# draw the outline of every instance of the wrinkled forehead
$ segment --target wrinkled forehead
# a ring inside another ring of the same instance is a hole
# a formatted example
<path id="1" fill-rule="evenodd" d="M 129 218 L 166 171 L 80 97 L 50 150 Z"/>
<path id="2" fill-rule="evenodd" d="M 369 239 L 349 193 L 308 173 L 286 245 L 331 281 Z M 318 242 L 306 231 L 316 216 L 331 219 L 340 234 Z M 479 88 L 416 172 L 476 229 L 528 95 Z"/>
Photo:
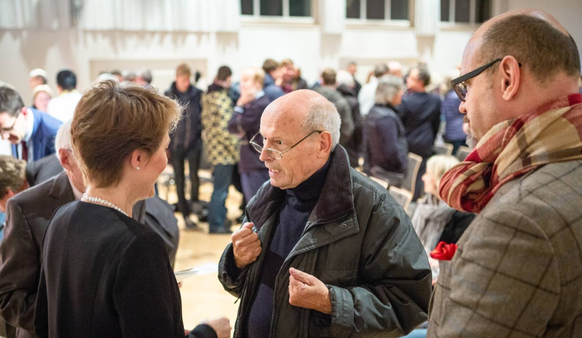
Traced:
<path id="1" fill-rule="evenodd" d="M 293 139 L 295 134 L 301 134 L 305 121 L 306 113 L 301 105 L 285 104 L 281 104 L 275 102 L 266 108 L 261 118 L 260 132 L 262 136 L 268 138 Z"/>

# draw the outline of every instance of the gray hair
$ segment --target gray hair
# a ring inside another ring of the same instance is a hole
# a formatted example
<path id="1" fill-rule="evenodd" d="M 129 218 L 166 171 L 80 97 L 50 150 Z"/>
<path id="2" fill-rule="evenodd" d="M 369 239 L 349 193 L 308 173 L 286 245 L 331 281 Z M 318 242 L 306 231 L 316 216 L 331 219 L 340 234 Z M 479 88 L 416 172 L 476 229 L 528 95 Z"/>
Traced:
<path id="1" fill-rule="evenodd" d="M 304 130 L 308 133 L 315 130 L 326 131 L 331 134 L 332 142 L 332 146 L 331 148 L 333 151 L 339 142 L 340 134 L 341 118 L 334 104 L 324 99 L 318 99 L 313 102 L 307 115 L 304 122 Z"/>
<path id="2" fill-rule="evenodd" d="M 389 69 L 387 65 L 383 63 L 379 63 L 381 64 L 377 64 L 374 69 L 374 75 L 376 78 L 380 78 L 381 77 L 389 72 Z"/>
<path id="3" fill-rule="evenodd" d="M 338 86 L 341 85 L 345 85 L 351 88 L 355 87 L 354 86 L 354 79 L 352 75 L 348 72 L 344 70 L 340 70 L 337 74 L 336 79 L 336 83 Z"/>
<path id="4" fill-rule="evenodd" d="M 62 124 L 58 130 L 55 139 L 55 146 L 56 150 L 55 154 L 60 161 L 59 149 L 71 150 L 71 127 L 72 119 Z"/>
<path id="5" fill-rule="evenodd" d="M 375 103 L 384 105 L 391 102 L 398 93 L 399 91 L 403 89 L 403 81 L 401 78 L 394 76 L 384 76 L 379 80 L 375 95 Z"/>

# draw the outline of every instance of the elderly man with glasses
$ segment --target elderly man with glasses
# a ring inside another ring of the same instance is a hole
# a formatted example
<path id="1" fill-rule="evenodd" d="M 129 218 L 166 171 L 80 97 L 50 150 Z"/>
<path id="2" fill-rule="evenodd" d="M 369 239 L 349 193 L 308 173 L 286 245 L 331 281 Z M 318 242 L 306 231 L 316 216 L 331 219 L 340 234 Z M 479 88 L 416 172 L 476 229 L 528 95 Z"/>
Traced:
<path id="1" fill-rule="evenodd" d="M 436 256 L 446 257 L 440 264 L 439 279 L 433 297 L 427 337 L 580 337 L 582 317 L 582 215 L 580 204 L 582 197 L 582 96 L 578 92 L 577 82 L 580 71 L 580 56 L 574 41 L 556 19 L 544 12 L 532 10 L 505 13 L 492 19 L 479 28 L 465 48 L 461 69 L 462 76 L 451 83 L 462 102 L 459 109 L 466 117 L 474 149 L 464 161 L 445 173 L 440 183 L 440 197 L 457 210 L 479 213 L 449 256 L 435 251 Z"/>
<path id="2" fill-rule="evenodd" d="M 54 142 L 57 131 L 62 123 L 56 119 L 35 109 L 25 107 L 21 97 L 13 88 L 6 86 L 0 86 L 0 135 L 2 139 L 9 140 L 12 144 L 12 155 L 17 158 L 31 162 L 42 158 L 55 152 L 55 146 Z"/>
<path id="3" fill-rule="evenodd" d="M 241 300 L 234 337 L 396 337 L 408 333 L 427 318 L 431 274 L 426 255 L 406 213 L 390 196 L 386 190 L 350 167 L 346 151 L 339 144 L 341 122 L 336 107 L 317 92 L 306 90 L 298 90 L 282 97 L 270 104 L 262 115 L 259 133 L 251 143 L 268 169 L 270 180 L 264 184 L 247 206 L 246 219 L 241 228 L 232 235 L 232 243 L 227 246 L 219 265 L 219 278 L 226 290 Z"/>

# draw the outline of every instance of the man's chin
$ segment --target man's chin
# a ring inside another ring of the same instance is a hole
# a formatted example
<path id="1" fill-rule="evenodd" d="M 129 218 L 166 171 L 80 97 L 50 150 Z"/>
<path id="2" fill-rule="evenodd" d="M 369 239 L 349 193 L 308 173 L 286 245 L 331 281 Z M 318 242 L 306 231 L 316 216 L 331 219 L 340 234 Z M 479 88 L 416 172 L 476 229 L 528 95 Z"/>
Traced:
<path id="1" fill-rule="evenodd" d="M 466 141 L 467 145 L 470 149 L 474 149 L 478 143 L 478 140 L 471 134 L 473 133 L 469 133 L 468 135 L 467 133 Z"/>

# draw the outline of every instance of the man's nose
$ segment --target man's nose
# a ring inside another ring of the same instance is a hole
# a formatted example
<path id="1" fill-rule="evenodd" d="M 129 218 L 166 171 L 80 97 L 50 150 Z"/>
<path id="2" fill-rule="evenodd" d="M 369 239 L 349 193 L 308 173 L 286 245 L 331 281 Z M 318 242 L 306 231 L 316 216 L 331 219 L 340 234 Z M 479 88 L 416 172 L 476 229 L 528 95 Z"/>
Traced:
<path id="1" fill-rule="evenodd" d="M 467 112 L 466 113 L 465 101 L 461 101 L 461 104 L 459 106 L 459 112 L 462 114 L 466 114 Z"/>

